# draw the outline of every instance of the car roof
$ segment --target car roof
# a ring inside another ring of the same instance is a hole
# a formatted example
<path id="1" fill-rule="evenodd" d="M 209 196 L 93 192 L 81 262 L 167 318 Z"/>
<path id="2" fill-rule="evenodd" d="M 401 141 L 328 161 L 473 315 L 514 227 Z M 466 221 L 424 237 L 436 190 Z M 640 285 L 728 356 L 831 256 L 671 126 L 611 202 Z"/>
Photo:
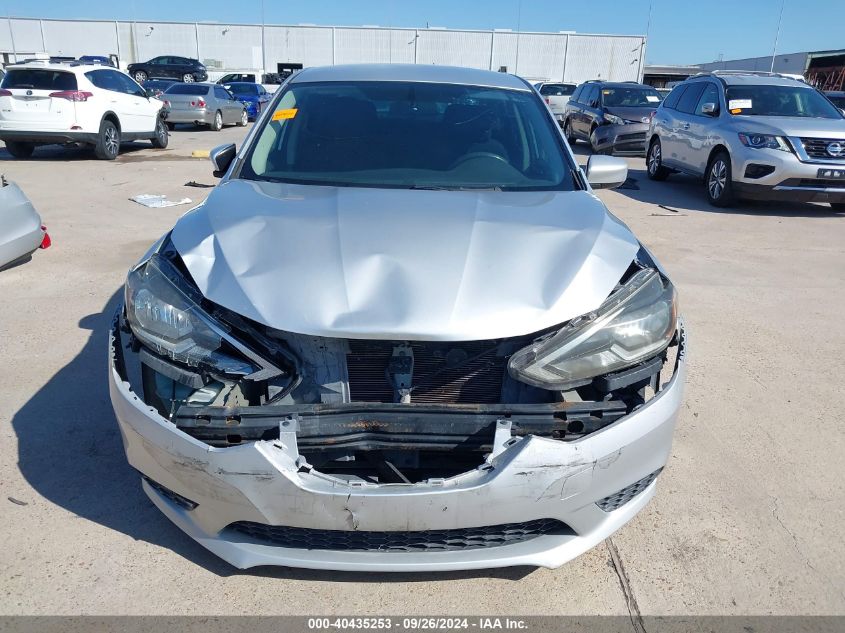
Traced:
<path id="1" fill-rule="evenodd" d="M 591 84 L 600 85 L 604 87 L 637 87 L 654 88 L 651 86 L 637 82 L 631 81 L 627 82 L 609 81 L 597 80 L 591 80 L 584 83 Z"/>
<path id="2" fill-rule="evenodd" d="M 6 71 L 18 69 L 29 69 L 56 70 L 68 72 L 83 72 L 92 69 L 103 69 L 103 68 L 115 70 L 115 68 L 98 63 L 92 63 L 77 61 L 63 63 L 42 61 L 33 61 L 31 62 L 11 64 L 5 68 Z"/>
<path id="3" fill-rule="evenodd" d="M 738 71 L 718 72 L 703 73 L 690 77 L 689 80 L 713 78 L 719 79 L 725 86 L 738 85 L 772 85 L 812 87 L 804 82 L 797 79 L 776 74 L 748 71 L 749 72 Z"/>
<path id="4" fill-rule="evenodd" d="M 291 83 L 362 81 L 400 81 L 437 83 L 482 86 L 515 90 L 532 91 L 532 87 L 521 78 L 510 74 L 469 68 L 420 64 L 351 64 L 308 68 L 300 71 L 292 76 Z"/>

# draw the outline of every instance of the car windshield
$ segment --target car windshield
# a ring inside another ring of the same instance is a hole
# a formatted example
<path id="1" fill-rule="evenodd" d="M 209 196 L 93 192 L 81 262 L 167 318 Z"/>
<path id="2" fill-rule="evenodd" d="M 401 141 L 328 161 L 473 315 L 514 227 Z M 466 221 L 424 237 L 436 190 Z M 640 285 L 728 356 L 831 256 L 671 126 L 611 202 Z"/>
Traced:
<path id="1" fill-rule="evenodd" d="M 842 119 L 842 115 L 832 104 L 813 88 L 805 86 L 763 85 L 728 86 L 726 93 L 728 109 L 732 114 L 767 116 L 810 117 L 817 118 Z"/>
<path id="2" fill-rule="evenodd" d="M 189 83 L 175 83 L 167 88 L 165 92 L 166 94 L 177 95 L 203 96 L 208 95 L 208 86 Z"/>
<path id="3" fill-rule="evenodd" d="M 257 85 L 232 83 L 226 87 L 234 94 L 239 95 L 257 95 Z"/>
<path id="4" fill-rule="evenodd" d="M 574 190 L 573 169 L 565 156 L 560 138 L 538 96 L 533 92 L 449 84 L 409 82 L 331 82 L 323 83 L 296 83 L 289 86 L 247 152 L 241 172 L 243 178 L 306 184 L 345 186 L 449 189 Z"/>
<path id="5" fill-rule="evenodd" d="M 640 107 L 653 106 L 662 100 L 662 97 L 656 89 L 637 86 L 627 86 L 621 87 L 614 86 L 610 87 L 603 87 L 601 91 L 602 93 L 603 105 L 606 107 Z"/>

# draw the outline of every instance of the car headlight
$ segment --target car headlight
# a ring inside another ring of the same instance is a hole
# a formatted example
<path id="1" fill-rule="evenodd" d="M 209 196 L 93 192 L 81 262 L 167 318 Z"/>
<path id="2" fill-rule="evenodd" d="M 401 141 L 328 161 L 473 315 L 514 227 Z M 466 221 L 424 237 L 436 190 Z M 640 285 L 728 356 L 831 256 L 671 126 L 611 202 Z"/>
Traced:
<path id="1" fill-rule="evenodd" d="M 134 336 L 144 345 L 160 355 L 191 366 L 202 366 L 228 374 L 240 375 L 256 380 L 278 375 L 280 370 L 231 336 L 227 327 L 207 314 L 199 305 L 201 298 L 196 290 L 188 284 L 178 269 L 167 259 L 156 252 L 144 263 L 130 271 L 125 288 L 126 318 Z M 234 350 L 234 355 L 226 352 Z"/>
<path id="2" fill-rule="evenodd" d="M 775 149 L 789 152 L 791 150 L 784 138 L 780 136 L 751 133 L 738 133 L 739 141 L 747 147 L 758 149 L 762 148 Z"/>
<path id="3" fill-rule="evenodd" d="M 514 354 L 508 363 L 509 373 L 516 379 L 544 389 L 566 390 L 598 376 L 623 369 L 662 352 L 671 342 L 675 333 L 677 318 L 677 302 L 674 287 L 654 269 L 646 269 L 637 272 L 618 290 L 611 295 L 596 311 L 573 320 L 556 333 L 538 341 Z"/>
<path id="4" fill-rule="evenodd" d="M 609 113 L 606 113 L 602 116 L 607 123 L 615 125 L 622 125 L 627 123 L 627 121 L 620 117 Z"/>

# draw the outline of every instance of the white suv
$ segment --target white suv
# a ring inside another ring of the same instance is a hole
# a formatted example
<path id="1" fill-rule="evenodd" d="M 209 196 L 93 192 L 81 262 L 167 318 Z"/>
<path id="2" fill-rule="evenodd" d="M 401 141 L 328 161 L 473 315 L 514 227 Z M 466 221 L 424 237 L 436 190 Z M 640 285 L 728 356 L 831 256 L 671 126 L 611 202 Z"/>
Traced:
<path id="1" fill-rule="evenodd" d="M 164 103 L 148 96 L 145 90 L 125 73 L 101 65 L 31 62 L 8 67 L 0 88 L 0 140 L 4 141 L 9 152 L 16 158 L 29 158 L 37 145 L 79 143 L 92 145 L 97 158 L 111 160 L 118 155 L 121 142 L 149 138 L 155 148 L 165 148 L 168 143 L 168 130 L 160 115 Z"/>

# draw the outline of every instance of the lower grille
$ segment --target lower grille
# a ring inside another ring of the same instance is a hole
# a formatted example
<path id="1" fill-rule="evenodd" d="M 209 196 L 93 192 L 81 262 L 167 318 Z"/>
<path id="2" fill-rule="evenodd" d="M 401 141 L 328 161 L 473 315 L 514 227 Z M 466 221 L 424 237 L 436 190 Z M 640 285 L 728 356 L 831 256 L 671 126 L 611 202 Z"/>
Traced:
<path id="1" fill-rule="evenodd" d="M 810 158 L 821 158 L 831 160 L 838 158 L 845 160 L 845 156 L 833 157 L 827 151 L 827 146 L 835 142 L 845 146 L 845 139 L 819 138 L 811 138 L 801 137 L 800 139 L 805 151 Z"/>
<path id="2" fill-rule="evenodd" d="M 475 341 L 451 344 L 419 342 L 411 342 L 414 360 L 411 400 L 416 403 L 462 403 L 491 404 L 500 402 L 506 362 L 506 358 L 497 355 L 498 345 L 492 341 Z M 393 349 L 393 342 L 358 340 L 349 340 L 350 350 L 347 362 L 351 400 L 359 402 L 394 402 L 394 390 L 388 379 L 387 372 Z"/>
<path id="3" fill-rule="evenodd" d="M 617 142 L 624 141 L 645 141 L 646 136 L 646 132 L 637 133 L 621 134 L 616 137 Z"/>
<path id="4" fill-rule="evenodd" d="M 555 519 L 540 519 L 527 522 L 457 529 L 391 532 L 325 530 L 266 525 L 258 523 L 242 521 L 230 524 L 227 528 L 255 539 L 281 547 L 314 550 L 404 552 L 426 552 L 477 549 L 520 543 L 543 535 L 564 534 L 574 534 L 567 525 Z"/>
<path id="5" fill-rule="evenodd" d="M 812 188 L 825 189 L 830 188 L 837 189 L 841 189 L 845 188 L 845 179 L 835 180 L 837 179 L 795 179 L 788 179 L 780 183 L 779 186 L 796 186 Z"/>
<path id="6" fill-rule="evenodd" d="M 646 489 L 652 483 L 662 470 L 661 468 L 632 484 L 624 488 L 613 495 L 603 498 L 595 503 L 604 511 L 609 512 L 614 511 L 627 503 Z"/>

